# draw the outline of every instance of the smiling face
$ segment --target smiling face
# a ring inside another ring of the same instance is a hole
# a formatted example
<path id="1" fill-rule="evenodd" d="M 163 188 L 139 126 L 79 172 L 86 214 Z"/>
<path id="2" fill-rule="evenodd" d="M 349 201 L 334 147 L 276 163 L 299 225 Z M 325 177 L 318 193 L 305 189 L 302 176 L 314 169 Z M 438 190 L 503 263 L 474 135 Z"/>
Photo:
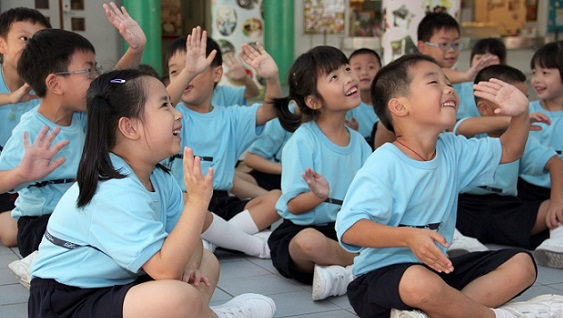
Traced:
<path id="1" fill-rule="evenodd" d="M 536 92 L 539 99 L 544 100 L 549 100 L 554 99 L 563 98 L 563 79 L 561 78 L 559 70 L 556 68 L 545 68 L 540 66 L 536 64 L 532 71 L 531 84 Z"/>
<path id="2" fill-rule="evenodd" d="M 222 74 L 222 66 L 216 67 L 209 67 L 195 77 L 186 87 L 180 99 L 188 106 L 211 106 L 211 99 L 215 83 L 217 83 L 221 80 Z M 185 65 L 185 52 L 178 51 L 170 57 L 168 64 L 170 81 L 174 81 L 179 76 Z"/>
<path id="3" fill-rule="evenodd" d="M 440 28 L 442 29 L 435 30 L 428 42 L 432 44 L 427 44 L 421 41 L 418 42 L 418 48 L 421 53 L 433 57 L 442 68 L 452 68 L 458 60 L 460 52 L 459 49 L 454 49 L 449 45 L 453 43 L 459 43 L 460 39 L 459 32 L 454 28 Z M 435 45 L 447 44 L 447 50 L 443 50 Z"/>
<path id="4" fill-rule="evenodd" d="M 365 53 L 367 54 L 362 54 L 354 55 L 350 60 L 350 65 L 352 69 L 356 75 L 359 81 L 359 89 L 362 91 L 369 91 L 371 87 L 371 84 L 381 66 L 378 60 L 374 55 Z"/>
<path id="5" fill-rule="evenodd" d="M 152 77 L 144 77 L 143 80 L 144 91 L 148 93 L 144 108 L 143 117 L 141 125 L 145 141 L 154 157 L 155 164 L 170 156 L 181 152 L 181 139 L 180 134 L 182 126 L 181 120 L 182 116 L 180 112 L 176 110 L 170 102 L 170 99 L 167 91 L 163 84 L 157 79 Z"/>
<path id="6" fill-rule="evenodd" d="M 403 104 L 408 110 L 409 114 L 415 118 L 417 123 L 432 127 L 438 127 L 442 130 L 450 128 L 455 124 L 457 109 L 459 103 L 459 99 L 449 80 L 445 76 L 443 72 L 439 66 L 431 62 L 425 61 L 421 61 L 409 69 L 409 75 L 412 79 L 409 89 L 409 96 L 398 98 L 399 102 Z"/>
<path id="7" fill-rule="evenodd" d="M 349 65 L 342 65 L 337 69 L 326 74 L 319 75 L 317 82 L 317 90 L 323 100 L 322 107 L 324 110 L 339 111 L 346 111 L 357 107 L 360 103 L 360 97 L 357 77 L 351 69 Z"/>

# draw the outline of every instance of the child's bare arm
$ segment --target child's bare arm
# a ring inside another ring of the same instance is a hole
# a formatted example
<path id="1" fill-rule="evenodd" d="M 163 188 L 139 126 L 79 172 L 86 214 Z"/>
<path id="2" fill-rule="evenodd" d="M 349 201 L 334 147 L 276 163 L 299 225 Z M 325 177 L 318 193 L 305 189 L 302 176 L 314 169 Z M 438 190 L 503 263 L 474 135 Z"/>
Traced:
<path id="1" fill-rule="evenodd" d="M 213 192 L 213 169 L 209 168 L 206 177 L 201 170 L 200 161 L 199 157 L 194 157 L 192 149 L 186 147 L 184 150 L 183 162 L 184 176 L 184 182 L 186 190 L 189 194 L 185 203 L 183 211 L 176 225 L 164 242 L 160 250 L 155 254 L 143 265 L 143 269 L 155 280 L 166 279 L 171 279 L 182 280 L 187 266 L 191 262 L 200 260 L 201 248 L 201 239 L 200 237 L 205 219 L 208 212 L 207 208 Z"/>
<path id="2" fill-rule="evenodd" d="M 257 85 L 247 72 L 242 62 L 234 54 L 230 53 L 223 56 L 225 57 L 224 61 L 228 68 L 228 72 L 224 74 L 230 79 L 236 81 L 242 82 L 245 87 L 244 96 L 245 99 L 256 97 L 261 92 Z"/>
<path id="3" fill-rule="evenodd" d="M 377 223 L 367 219 L 363 219 L 358 221 L 342 234 L 342 241 L 347 244 L 373 248 L 402 247 L 408 247 L 420 261 L 427 265 L 438 272 L 450 273 L 454 270 L 451 262 L 447 256 L 435 245 L 437 243 L 445 247 L 449 246 L 445 238 L 441 235 L 433 230 L 402 227 L 395 227 Z"/>
<path id="4" fill-rule="evenodd" d="M 472 66 L 468 71 L 464 72 L 446 68 L 442 69 L 452 84 L 472 81 L 476 78 L 477 73 L 486 67 L 491 65 L 495 65 L 501 63 L 496 55 L 488 55 L 479 60 L 476 64 Z"/>
<path id="5" fill-rule="evenodd" d="M 21 87 L 14 91 L 9 94 L 0 94 L 0 106 L 3 105 L 15 104 L 25 102 L 34 99 L 38 98 L 38 96 L 34 94 L 29 94 L 32 88 L 25 82 Z"/>
<path id="6" fill-rule="evenodd" d="M 0 171 L 0 193 L 4 193 L 22 184 L 43 178 L 63 164 L 66 160 L 63 156 L 52 161 L 53 157 L 64 147 L 68 145 L 69 141 L 62 141 L 51 147 L 52 142 L 59 132 L 61 128 L 56 128 L 51 134 L 47 135 L 50 127 L 44 127 L 32 146 L 30 146 L 28 134 L 24 132 L 23 140 L 25 152 L 19 166 L 10 170 Z"/>
<path id="7" fill-rule="evenodd" d="M 258 109 L 256 117 L 256 125 L 262 125 L 276 117 L 276 111 L 271 99 L 281 97 L 281 86 L 278 75 L 278 69 L 277 65 L 273 59 L 265 50 L 260 43 L 257 43 L 258 50 L 255 50 L 252 46 L 245 44 L 242 45 L 242 50 L 240 53 L 241 58 L 256 71 L 257 75 L 265 78 L 267 82 L 266 87 L 264 104 Z"/>
<path id="8" fill-rule="evenodd" d="M 553 229 L 563 223 L 563 161 L 559 156 L 554 156 L 546 163 L 545 169 L 549 171 L 551 180 L 551 190 L 548 211 L 546 218 L 546 224 L 548 228 Z"/>
<path id="9" fill-rule="evenodd" d="M 494 132 L 499 131 L 504 131 L 509 125 L 510 121 L 510 117 L 504 116 L 480 116 L 478 117 L 471 117 L 464 120 L 460 123 L 454 131 L 456 135 L 462 135 L 468 138 L 474 137 L 476 135 Z"/>
<path id="10" fill-rule="evenodd" d="M 301 193 L 288 202 L 288 211 L 293 214 L 301 214 L 310 211 L 325 201 L 329 197 L 330 191 L 330 187 L 327 181 L 323 176 L 308 167 L 301 176 L 305 180 L 311 191 L 307 192 Z"/>
<path id="11" fill-rule="evenodd" d="M 281 175 L 282 171 L 282 167 L 279 163 L 271 161 L 255 153 L 247 152 L 244 161 L 248 167 L 266 173 L 272 174 Z"/>
<path id="12" fill-rule="evenodd" d="M 129 46 L 128 50 L 126 52 L 116 64 L 115 69 L 135 68 L 139 66 L 144 50 L 146 43 L 146 37 L 143 31 L 135 20 L 130 17 L 124 6 L 121 6 L 121 11 L 112 1 L 109 6 L 104 3 L 103 6 L 107 19 L 120 33 Z"/>
<path id="13" fill-rule="evenodd" d="M 499 115 L 510 116 L 511 120 L 507 130 L 499 137 L 502 145 L 502 155 L 500 163 L 505 163 L 512 162 L 518 159 L 522 156 L 529 133 L 529 113 L 528 109 L 529 101 L 527 97 L 517 88 L 500 80 L 492 78 L 489 82 L 481 82 L 474 85 L 475 95 L 491 101 L 500 106 L 495 110 L 495 114 Z"/>
<path id="14" fill-rule="evenodd" d="M 176 104 L 181 98 L 182 94 L 191 81 L 199 74 L 210 66 L 217 53 L 214 49 L 206 58 L 207 36 L 207 32 L 203 30 L 199 26 L 192 29 L 192 33 L 187 38 L 186 44 L 185 65 L 178 75 L 170 79 L 170 83 L 167 87 L 168 94 L 170 95 L 171 103 Z"/>

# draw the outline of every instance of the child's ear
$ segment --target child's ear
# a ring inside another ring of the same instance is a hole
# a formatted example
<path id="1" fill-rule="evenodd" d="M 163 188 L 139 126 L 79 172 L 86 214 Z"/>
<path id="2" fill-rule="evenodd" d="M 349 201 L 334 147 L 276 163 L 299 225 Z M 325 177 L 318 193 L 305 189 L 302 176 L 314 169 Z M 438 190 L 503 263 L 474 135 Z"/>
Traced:
<path id="1" fill-rule="evenodd" d="M 6 40 L 2 37 L 0 37 L 0 54 L 5 54 L 7 50 L 7 45 Z"/>
<path id="2" fill-rule="evenodd" d="M 307 107 L 314 110 L 321 108 L 322 104 L 318 98 L 312 95 L 307 95 L 304 100 Z"/>
<path id="3" fill-rule="evenodd" d="M 408 114 L 408 110 L 399 98 L 391 98 L 388 103 L 388 107 L 389 111 L 397 116 L 401 117 L 406 115 Z"/>
<path id="4" fill-rule="evenodd" d="M 51 92 L 57 95 L 61 95 L 63 94 L 63 90 L 61 84 L 59 80 L 60 77 L 57 75 L 52 73 L 47 76 L 45 80 L 45 84 L 47 89 L 47 91 Z"/>
<path id="5" fill-rule="evenodd" d="M 132 140 L 136 140 L 140 138 L 139 130 L 138 127 L 139 121 L 136 121 L 126 117 L 121 117 L 118 122 L 118 128 L 122 135 L 126 138 Z"/>
<path id="6" fill-rule="evenodd" d="M 221 80 L 223 73 L 223 68 L 222 66 L 218 66 L 213 69 L 213 79 L 215 83 L 217 83 Z"/>
<path id="7" fill-rule="evenodd" d="M 418 51 L 422 54 L 426 54 L 426 44 L 422 41 L 418 41 L 417 44 Z"/>
<path id="8" fill-rule="evenodd" d="M 487 101 L 481 99 L 477 101 L 476 105 L 478 109 L 481 116 L 490 116 L 494 115 L 494 111 L 493 107 L 491 107 Z"/>

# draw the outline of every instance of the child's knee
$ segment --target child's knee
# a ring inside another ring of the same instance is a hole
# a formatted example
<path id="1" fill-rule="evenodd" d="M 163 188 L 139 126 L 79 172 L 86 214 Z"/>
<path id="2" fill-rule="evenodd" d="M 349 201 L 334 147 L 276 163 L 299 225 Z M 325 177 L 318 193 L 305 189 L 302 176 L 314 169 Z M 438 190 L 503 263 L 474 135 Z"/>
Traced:
<path id="1" fill-rule="evenodd" d="M 399 284 L 399 293 L 402 301 L 408 305 L 417 307 L 420 304 L 427 302 L 441 294 L 446 286 L 445 283 L 439 276 L 422 266 L 415 265 L 408 268 L 404 273 Z"/>
<path id="2" fill-rule="evenodd" d="M 326 239 L 326 237 L 314 229 L 310 228 L 305 228 L 298 233 L 291 241 L 290 248 L 295 248 L 305 255 L 311 255 L 318 251 L 322 250 L 322 245 L 324 244 L 320 239 Z"/>
<path id="3" fill-rule="evenodd" d="M 522 252 L 515 255 L 508 261 L 512 263 L 511 269 L 515 276 L 521 279 L 524 284 L 531 285 L 534 283 L 537 277 L 537 270 L 533 259 L 530 254 Z"/>

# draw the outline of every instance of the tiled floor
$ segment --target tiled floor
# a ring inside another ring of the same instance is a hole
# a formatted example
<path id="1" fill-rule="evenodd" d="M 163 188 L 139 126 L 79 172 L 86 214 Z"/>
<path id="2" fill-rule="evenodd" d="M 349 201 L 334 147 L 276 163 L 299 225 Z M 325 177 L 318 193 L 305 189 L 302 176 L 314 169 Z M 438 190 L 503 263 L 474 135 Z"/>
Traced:
<path id="1" fill-rule="evenodd" d="M 217 255 L 221 264 L 221 275 L 218 287 L 212 299 L 212 305 L 222 303 L 239 294 L 250 292 L 263 294 L 273 298 L 277 306 L 275 317 L 346 318 L 356 316 L 348 301 L 346 296 L 331 298 L 323 301 L 315 302 L 311 300 L 311 287 L 303 285 L 295 281 L 281 277 L 272 265 L 271 261 L 231 254 L 226 252 L 218 251 Z M 28 291 L 18 283 L 7 267 L 10 262 L 18 258 L 17 249 L 11 249 L 0 245 L 0 317 L 13 318 L 27 317 L 27 303 Z M 524 300 L 546 293 L 563 294 L 563 270 L 540 267 L 537 281 L 535 285 L 515 300 Z"/>

